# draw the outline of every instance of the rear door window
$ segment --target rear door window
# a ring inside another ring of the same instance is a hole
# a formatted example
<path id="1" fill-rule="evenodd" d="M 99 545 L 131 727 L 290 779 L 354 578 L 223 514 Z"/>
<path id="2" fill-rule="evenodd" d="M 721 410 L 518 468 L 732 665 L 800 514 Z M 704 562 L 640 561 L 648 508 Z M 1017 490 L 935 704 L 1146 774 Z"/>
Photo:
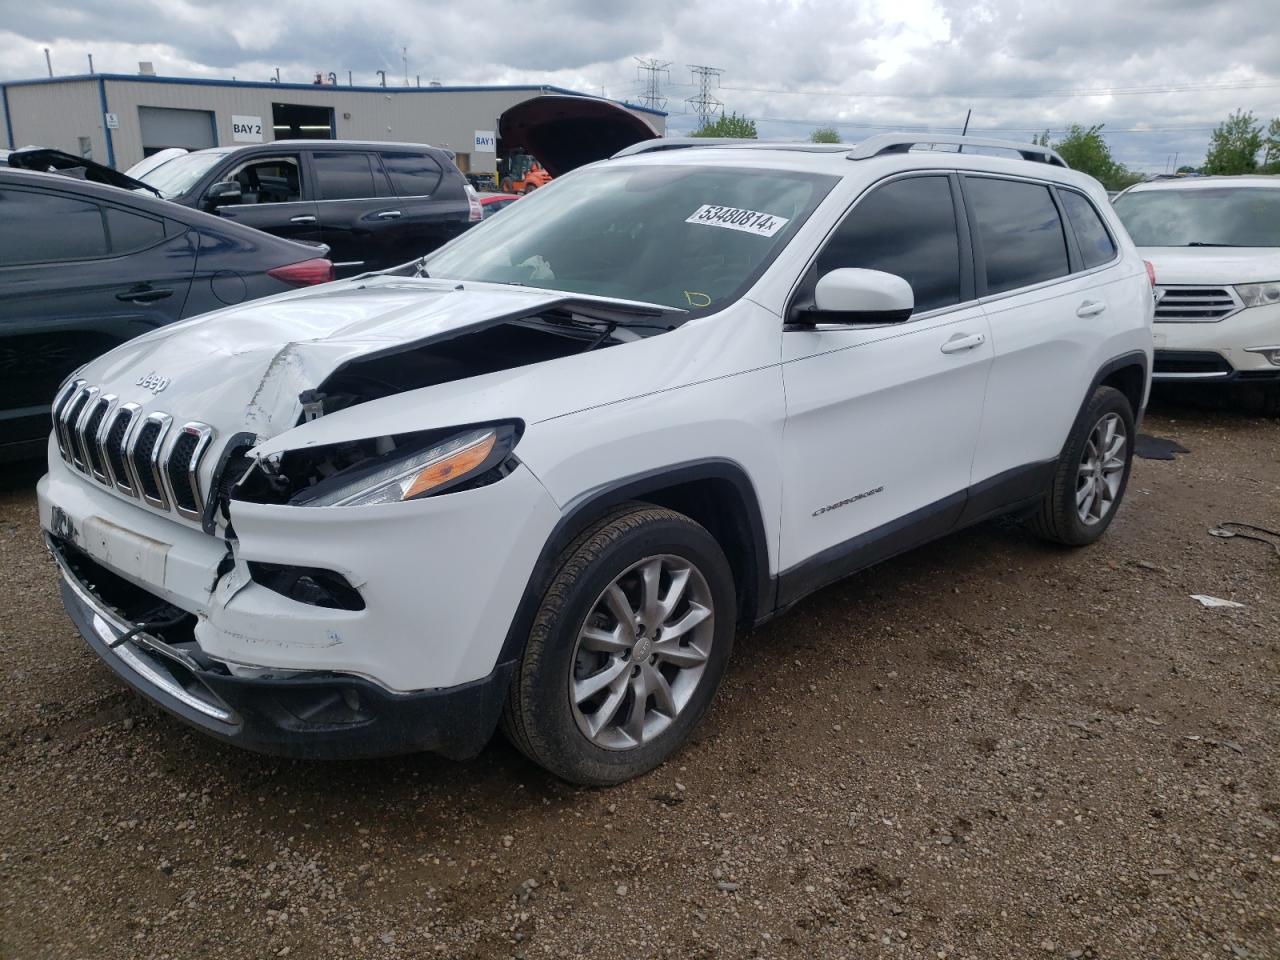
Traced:
<path id="1" fill-rule="evenodd" d="M 1075 234 L 1085 268 L 1092 268 L 1107 263 L 1115 258 L 1117 251 L 1114 241 L 1093 204 L 1083 195 L 1071 190 L 1059 189 L 1059 196 Z"/>
<path id="2" fill-rule="evenodd" d="M 420 153 L 382 153 L 381 158 L 397 195 L 403 197 L 427 196 L 435 192 L 441 178 L 441 168 L 431 157 Z"/>
<path id="3" fill-rule="evenodd" d="M 368 154 L 355 152 L 317 152 L 312 155 L 315 172 L 319 187 L 319 199 L 328 200 L 367 199 L 378 196 L 374 183 L 371 159 Z"/>
<path id="4" fill-rule="evenodd" d="M 956 217 L 947 176 L 925 176 L 900 179 L 878 188 L 853 208 L 817 259 L 817 277 L 841 267 L 869 268 L 906 278 L 914 293 L 917 314 L 961 302 L 961 261 Z"/>
<path id="5" fill-rule="evenodd" d="M 987 294 L 996 294 L 1065 276 L 1070 272 L 1063 225 L 1047 185 L 1028 182 L 969 176 L 965 180 L 965 194 L 977 220 L 979 241 L 986 268 Z"/>
<path id="6" fill-rule="evenodd" d="M 42 192 L 0 188 L 0 266 L 81 260 L 107 256 L 108 246 L 101 208 L 98 204 L 72 197 Z"/>

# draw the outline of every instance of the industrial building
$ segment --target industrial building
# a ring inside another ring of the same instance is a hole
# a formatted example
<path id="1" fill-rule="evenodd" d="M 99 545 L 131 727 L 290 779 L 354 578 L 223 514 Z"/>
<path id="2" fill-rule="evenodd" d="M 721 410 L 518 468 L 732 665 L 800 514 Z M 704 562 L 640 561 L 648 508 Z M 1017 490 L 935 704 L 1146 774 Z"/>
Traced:
<path id="1" fill-rule="evenodd" d="M 177 146 L 188 149 L 289 139 L 348 139 L 429 143 L 453 151 L 463 172 L 491 173 L 505 148 L 502 131 L 521 125 L 508 122 L 518 113 L 527 116 L 532 101 L 557 95 L 560 127 L 575 136 L 591 136 L 589 123 L 611 114 L 633 126 L 636 117 L 658 137 L 665 133 L 666 113 L 549 86 L 355 86 L 326 82 L 307 84 L 157 77 L 143 63 L 139 75 L 105 74 L 41 78 L 0 84 L 0 110 L 8 149 L 34 145 L 60 149 L 123 170 L 156 151 Z M 566 102 L 572 115 L 575 102 L 584 108 L 583 117 L 565 116 Z"/>

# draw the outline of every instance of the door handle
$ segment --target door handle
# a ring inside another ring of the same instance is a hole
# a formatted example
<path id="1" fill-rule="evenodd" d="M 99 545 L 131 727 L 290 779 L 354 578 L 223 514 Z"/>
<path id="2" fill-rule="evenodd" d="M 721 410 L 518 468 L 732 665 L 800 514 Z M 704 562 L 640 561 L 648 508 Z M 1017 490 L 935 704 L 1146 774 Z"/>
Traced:
<path id="1" fill-rule="evenodd" d="M 383 211 L 376 214 L 377 218 L 385 220 L 392 220 L 400 218 L 402 216 L 402 212 L 398 210 L 390 210 L 386 211 Z"/>
<path id="2" fill-rule="evenodd" d="M 1076 313 L 1077 317 L 1085 318 L 1097 316 L 1106 310 L 1106 303 L 1101 301 L 1085 301 L 1077 308 Z"/>
<path id="3" fill-rule="evenodd" d="M 307 224 L 316 223 L 317 217 L 313 215 L 298 215 L 290 218 L 290 222 L 294 224 Z"/>
<path id="4" fill-rule="evenodd" d="M 143 303 L 158 301 L 172 296 L 173 291 L 169 289 L 136 288 L 116 295 L 117 300 L 126 302 Z"/>
<path id="5" fill-rule="evenodd" d="M 975 348 L 985 343 L 986 339 L 985 334 L 968 334 L 958 333 L 941 345 L 940 349 L 943 354 L 954 354 Z"/>

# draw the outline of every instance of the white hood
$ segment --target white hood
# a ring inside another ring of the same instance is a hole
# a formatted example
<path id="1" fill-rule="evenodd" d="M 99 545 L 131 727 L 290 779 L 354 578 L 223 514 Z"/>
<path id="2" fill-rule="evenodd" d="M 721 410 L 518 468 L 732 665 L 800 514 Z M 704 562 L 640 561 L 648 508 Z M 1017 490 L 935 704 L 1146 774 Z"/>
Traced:
<path id="1" fill-rule="evenodd" d="M 265 440 L 297 425 L 301 409 L 299 393 L 319 386 L 337 367 L 359 357 L 491 325 L 562 302 L 587 299 L 553 291 L 458 282 L 377 275 L 265 299 L 180 322 L 127 342 L 87 365 L 77 375 L 107 393 L 142 404 L 144 413 L 160 409 L 179 419 L 211 423 L 222 437 L 246 431 Z M 599 303 L 627 304 L 600 298 Z"/>
<path id="2" fill-rule="evenodd" d="M 1205 285 L 1222 286 L 1280 280 L 1280 248 L 1184 247 L 1139 247 L 1140 256 L 1154 264 L 1157 285 Z"/>

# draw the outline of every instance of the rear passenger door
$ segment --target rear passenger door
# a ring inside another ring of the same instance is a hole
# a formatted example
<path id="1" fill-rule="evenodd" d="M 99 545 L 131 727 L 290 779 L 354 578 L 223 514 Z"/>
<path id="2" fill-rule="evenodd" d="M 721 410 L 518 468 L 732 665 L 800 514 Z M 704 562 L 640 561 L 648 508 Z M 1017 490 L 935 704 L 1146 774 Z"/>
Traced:
<path id="1" fill-rule="evenodd" d="M 60 191 L 0 186 L 0 361 L 0 443 L 28 439 L 48 431 L 48 409 L 59 382 L 79 366 L 124 341 L 179 318 L 188 295 L 195 258 L 190 239 L 182 226 L 129 207 L 112 205 Z"/>
<path id="2" fill-rule="evenodd" d="M 330 246 L 329 258 L 339 279 L 392 265 L 388 251 L 403 212 L 374 154 L 362 151 L 318 151 L 311 152 L 311 164 L 317 188 L 317 212 L 319 219 L 321 240 Z"/>
<path id="3" fill-rule="evenodd" d="M 401 212 L 389 251 L 390 265 L 402 263 L 434 251 L 467 228 L 469 210 L 460 175 L 452 175 L 433 157 L 420 151 L 398 151 L 386 150 L 381 152 L 381 160 L 397 198 L 397 209 Z"/>
<path id="4" fill-rule="evenodd" d="M 1050 463 L 1058 457 L 1096 370 L 1098 327 L 1108 322 L 1107 269 L 1118 261 L 1115 243 L 1085 196 L 1039 181 L 967 174 L 962 179 L 973 236 L 979 293 L 990 324 L 995 352 L 982 427 L 974 459 L 974 483 L 994 482 L 1015 495 L 1019 475 L 1026 478 L 1025 495 L 1037 493 Z M 1087 235 L 1088 265 L 1066 216 L 1067 211 L 1081 221 L 1081 232 Z"/>

